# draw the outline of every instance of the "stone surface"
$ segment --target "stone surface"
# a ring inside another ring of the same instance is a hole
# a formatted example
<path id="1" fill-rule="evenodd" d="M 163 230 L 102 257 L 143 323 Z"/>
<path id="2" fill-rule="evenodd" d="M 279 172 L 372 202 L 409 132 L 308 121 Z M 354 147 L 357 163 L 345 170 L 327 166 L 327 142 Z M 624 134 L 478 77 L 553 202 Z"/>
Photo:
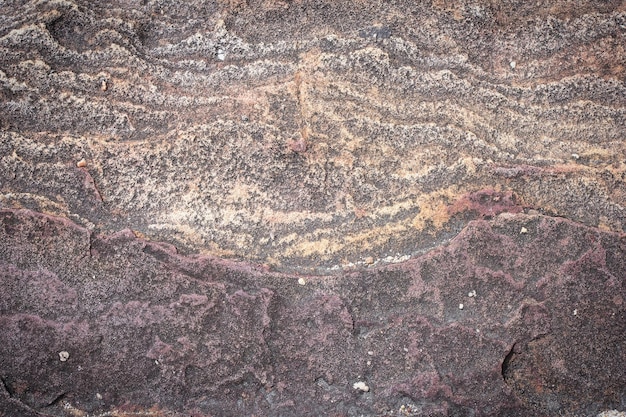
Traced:
<path id="1" fill-rule="evenodd" d="M 446 209 L 468 195 L 487 188 L 514 194 L 521 206 L 614 231 L 625 231 L 626 119 L 626 7 L 623 1 L 528 2 L 516 1 L 502 5 L 492 1 L 374 2 L 313 1 L 215 2 L 118 1 L 102 3 L 64 0 L 52 2 L 18 1 L 0 4 L 0 176 L 0 205 L 61 215 L 98 232 L 113 233 L 127 227 L 153 240 L 167 240 L 187 253 L 203 253 L 265 263 L 282 270 L 322 273 L 372 257 L 379 262 L 395 261 L 435 247 L 458 233 L 469 219 Z"/>
<path id="2" fill-rule="evenodd" d="M 626 236 L 540 215 L 503 213 L 491 221 L 475 220 L 446 245 L 407 262 L 332 276 L 300 276 L 269 272 L 263 267 L 206 257 L 179 255 L 172 246 L 140 240 L 127 230 L 109 236 L 97 236 L 69 221 L 24 210 L 0 211 L 0 313 L 0 369 L 3 385 L 0 407 L 8 417 L 18 409 L 31 416 L 105 415 L 109 412 L 148 410 L 154 415 L 250 415 L 489 416 L 594 415 L 603 410 L 622 407 L 626 399 L 626 284 Z M 367 384 L 369 391 L 353 388 L 358 381 Z M 66 361 L 59 360 L 62 351 L 70 355 Z"/>
<path id="3" fill-rule="evenodd" d="M 587 416 L 626 410 L 626 81 L 626 1 L 521 1 L 459 0 L 354 2 L 321 0 L 273 1 L 109 1 L 0 1 L 0 416 L 319 416 Z"/>

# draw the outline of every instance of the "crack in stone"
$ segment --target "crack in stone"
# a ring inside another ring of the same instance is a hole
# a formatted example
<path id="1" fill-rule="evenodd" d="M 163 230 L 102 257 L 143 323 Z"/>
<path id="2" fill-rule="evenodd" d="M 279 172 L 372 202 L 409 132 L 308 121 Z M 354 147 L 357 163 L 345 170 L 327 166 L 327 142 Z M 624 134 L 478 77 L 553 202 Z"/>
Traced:
<path id="1" fill-rule="evenodd" d="M 510 366 L 511 362 L 516 354 L 515 350 L 517 343 L 514 343 L 505 357 L 502 363 L 501 370 L 501 375 L 505 383 L 508 385 L 509 374 Z"/>
<path id="2" fill-rule="evenodd" d="M 42 408 L 54 407 L 55 406 L 61 402 L 66 396 L 67 392 L 63 392 L 58 395 L 51 401 L 43 407 Z"/>
<path id="3" fill-rule="evenodd" d="M 7 393 L 9 397 L 10 398 L 14 398 L 14 394 L 12 390 L 9 387 L 9 386 L 4 377 L 0 376 L 0 379 L 1 385 Z"/>

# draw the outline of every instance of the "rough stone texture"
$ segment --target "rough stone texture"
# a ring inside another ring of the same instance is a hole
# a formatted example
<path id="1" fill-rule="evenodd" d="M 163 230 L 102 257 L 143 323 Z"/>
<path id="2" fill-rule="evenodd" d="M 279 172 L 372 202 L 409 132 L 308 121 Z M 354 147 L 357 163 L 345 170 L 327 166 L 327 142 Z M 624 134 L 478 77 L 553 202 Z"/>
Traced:
<path id="1" fill-rule="evenodd" d="M 587 416 L 626 410 L 626 5 L 626 1 L 494 1 L 434 0 L 430 2 L 262 1 L 54 1 L 1 1 L 0 12 L 0 416 L 323 416 Z"/>
<path id="2" fill-rule="evenodd" d="M 2 177 L 0 205 L 65 216 L 90 229 L 111 234 L 127 227 L 149 238 L 172 242 L 187 253 L 204 253 L 263 262 L 282 270 L 327 272 L 329 268 L 360 264 L 371 256 L 377 262 L 400 260 L 441 244 L 460 231 L 467 220 L 446 210 L 460 198 L 485 188 L 516 195 L 519 205 L 617 232 L 626 230 L 625 142 L 626 110 L 626 2 L 618 1 L 505 2 L 446 0 L 427 2 L 365 2 L 321 1 L 207 2 L 119 1 L 102 3 L 64 0 L 51 2 L 5 1 L 0 6 L 0 173 Z M 87 166 L 75 166 L 83 158 Z"/>
<path id="3" fill-rule="evenodd" d="M 404 263 L 328 277 L 286 275 L 214 258 L 179 256 L 171 246 L 138 239 L 128 229 L 111 236 L 96 236 L 71 222 L 24 210 L 0 211 L 0 291 L 0 370 L 4 388 L 0 406 L 8 417 L 20 407 L 29 416 L 106 415 L 107 410 L 152 410 L 153 415 L 271 415 L 290 416 L 319 415 L 544 416 L 557 415 L 587 416 L 626 404 L 626 282 L 626 237 L 560 219 L 538 215 L 502 214 L 491 221 L 474 220 L 447 245 Z M 352 388 L 359 380 L 369 387 L 368 393 Z M 59 360 L 61 351 L 70 353 L 67 361 Z"/>

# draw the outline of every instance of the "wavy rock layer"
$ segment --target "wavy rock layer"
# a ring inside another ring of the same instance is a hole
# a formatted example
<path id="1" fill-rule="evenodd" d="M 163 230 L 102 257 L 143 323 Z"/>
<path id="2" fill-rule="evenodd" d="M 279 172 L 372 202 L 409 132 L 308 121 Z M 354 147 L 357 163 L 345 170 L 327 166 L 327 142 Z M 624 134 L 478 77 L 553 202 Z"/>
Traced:
<path id="1" fill-rule="evenodd" d="M 164 2 L 3 2 L 0 6 L 0 207 L 27 208 L 68 218 L 94 231 L 112 233 L 127 227 L 144 237 L 172 242 L 187 253 L 206 253 L 262 262 L 283 270 L 328 272 L 332 268 L 401 260 L 449 240 L 477 213 L 461 203 L 480 190 L 513 196 L 517 208 L 560 216 L 613 231 L 625 231 L 626 121 L 626 4 L 619 1 L 513 3 L 448 1 L 418 2 Z"/>
<path id="2" fill-rule="evenodd" d="M 624 412 L 626 391 L 626 1 L 467 1 L 459 0 L 354 2 L 336 1 L 55 1 L 0 1 L 0 417 L 193 416 L 590 416 L 612 408 Z"/>
<path id="3" fill-rule="evenodd" d="M 244 415 L 299 416 L 345 415 L 350 416 L 592 416 L 607 408 L 623 407 L 626 400 L 626 339 L 626 237 L 563 220 L 537 215 L 500 215 L 493 221 L 472 221 L 450 244 L 404 263 L 332 277 L 298 276 L 264 272 L 231 261 L 177 255 L 170 246 L 143 241 L 127 230 L 111 236 L 96 236 L 71 222 L 27 211 L 0 211 L 0 376 L 0 416 L 237 416 Z"/>

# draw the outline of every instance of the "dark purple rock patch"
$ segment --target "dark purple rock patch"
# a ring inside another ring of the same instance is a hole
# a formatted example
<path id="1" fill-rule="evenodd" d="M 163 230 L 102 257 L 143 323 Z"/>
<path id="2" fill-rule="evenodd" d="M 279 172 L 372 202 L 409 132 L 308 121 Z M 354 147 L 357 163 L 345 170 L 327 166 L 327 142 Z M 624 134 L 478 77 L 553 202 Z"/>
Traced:
<path id="1" fill-rule="evenodd" d="M 405 263 L 321 277 L 277 274 L 258 266 L 210 258 L 179 256 L 173 247 L 138 239 L 130 230 L 109 236 L 95 236 L 69 221 L 24 210 L 1 210 L 0 214 L 0 416 L 174 415 L 187 416 L 267 415 L 272 416 L 338 415 L 351 416 L 489 416 L 594 415 L 606 409 L 623 408 L 626 401 L 626 286 L 626 237 L 552 217 L 505 213 L 490 220 L 474 220 L 449 244 Z"/>

